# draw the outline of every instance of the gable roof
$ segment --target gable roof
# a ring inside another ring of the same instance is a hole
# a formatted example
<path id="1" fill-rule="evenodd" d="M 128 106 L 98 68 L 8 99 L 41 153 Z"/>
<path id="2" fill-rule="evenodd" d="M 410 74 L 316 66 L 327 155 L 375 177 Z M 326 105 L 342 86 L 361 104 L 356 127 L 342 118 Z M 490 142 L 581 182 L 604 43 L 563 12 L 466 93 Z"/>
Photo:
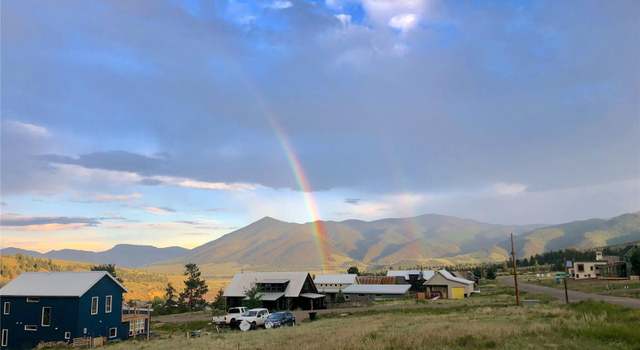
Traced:
<path id="1" fill-rule="evenodd" d="M 0 296 L 23 296 L 46 297 L 80 297 L 84 294 L 99 281 L 106 276 L 119 286 L 126 293 L 127 289 L 107 272 L 103 271 L 85 271 L 83 272 L 27 272 L 23 273 L 0 289 Z"/>
<path id="2" fill-rule="evenodd" d="M 314 281 L 315 284 L 353 284 L 357 283 L 356 280 L 357 274 L 325 274 L 323 275 L 316 275 Z"/>
<path id="3" fill-rule="evenodd" d="M 390 294 L 399 295 L 406 294 L 411 287 L 411 285 L 407 284 L 353 284 L 341 290 L 345 294 Z"/>
<path id="4" fill-rule="evenodd" d="M 473 281 L 458 277 L 456 277 L 448 271 L 444 269 L 442 269 L 436 272 L 444 278 L 450 281 L 456 282 L 469 285 L 474 284 L 476 283 Z M 425 281 L 425 285 L 429 283 L 431 279 L 436 276 L 435 272 L 430 278 Z"/>
<path id="5" fill-rule="evenodd" d="M 226 297 L 244 297 L 246 291 L 250 289 L 254 284 L 263 282 L 264 281 L 283 280 L 288 281 L 288 283 L 284 293 L 286 297 L 298 297 L 307 278 L 311 279 L 309 273 L 305 272 L 244 272 L 235 274 L 229 285 L 226 287 L 223 295 Z"/>
<path id="6" fill-rule="evenodd" d="M 430 270 L 388 270 L 387 272 L 387 276 L 396 277 L 405 277 L 403 278 L 407 281 L 411 280 L 409 275 L 418 275 L 422 274 L 423 279 L 427 280 L 434 276 L 434 271 Z"/>

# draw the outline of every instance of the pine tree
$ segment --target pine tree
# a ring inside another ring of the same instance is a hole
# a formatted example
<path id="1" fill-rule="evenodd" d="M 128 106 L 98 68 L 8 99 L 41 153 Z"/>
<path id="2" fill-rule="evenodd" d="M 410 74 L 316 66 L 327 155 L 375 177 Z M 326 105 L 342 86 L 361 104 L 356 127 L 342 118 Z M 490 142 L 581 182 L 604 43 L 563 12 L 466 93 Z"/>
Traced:
<path id="1" fill-rule="evenodd" d="M 178 310 L 179 309 L 179 305 L 176 294 L 176 290 L 175 289 L 171 283 L 168 283 L 166 287 L 165 288 L 165 296 L 164 307 L 168 313 L 172 313 Z"/>
<path id="2" fill-rule="evenodd" d="M 186 265 L 184 275 L 188 278 L 184 281 L 185 287 L 184 291 L 180 295 L 180 303 L 186 306 L 187 309 L 191 311 L 196 310 L 202 310 L 206 305 L 206 301 L 204 297 L 208 291 L 208 287 L 204 279 L 201 278 L 201 273 L 198 266 L 195 264 L 191 263 Z"/>
<path id="3" fill-rule="evenodd" d="M 246 297 L 244 301 L 243 299 L 243 305 L 248 308 L 250 309 L 260 307 L 262 304 L 262 300 L 261 302 L 262 295 L 256 285 L 253 285 L 252 287 L 245 291 L 245 295 Z"/>
<path id="4" fill-rule="evenodd" d="M 211 305 L 214 309 L 221 310 L 223 311 L 226 310 L 226 300 L 224 296 L 224 291 L 223 289 L 219 289 L 213 302 Z"/>
<path id="5" fill-rule="evenodd" d="M 91 271 L 105 271 L 107 272 L 118 281 L 121 283 L 124 281 L 121 278 L 117 277 L 116 270 L 116 266 L 113 264 L 102 264 L 98 265 L 95 265 L 91 267 Z"/>
<path id="6" fill-rule="evenodd" d="M 336 295 L 335 302 L 338 303 L 344 303 L 346 301 L 343 293 L 341 289 L 339 289 Z"/>

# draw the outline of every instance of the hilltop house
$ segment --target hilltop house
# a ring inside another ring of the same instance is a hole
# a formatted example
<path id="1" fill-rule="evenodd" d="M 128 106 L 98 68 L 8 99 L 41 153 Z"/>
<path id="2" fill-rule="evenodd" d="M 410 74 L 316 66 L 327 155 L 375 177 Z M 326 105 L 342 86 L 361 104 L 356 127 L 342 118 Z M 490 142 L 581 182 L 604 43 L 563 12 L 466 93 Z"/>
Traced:
<path id="1" fill-rule="evenodd" d="M 338 292 L 344 290 L 345 288 L 357 283 L 357 274 L 327 274 L 325 275 L 316 275 L 314 279 L 314 283 L 318 289 L 319 293 L 325 294 L 328 298 L 327 302 L 335 302 L 335 299 Z"/>
<path id="2" fill-rule="evenodd" d="M 449 271 L 443 269 L 434 272 L 429 279 L 424 282 L 427 294 L 432 297 L 436 295 L 446 299 L 461 299 L 470 296 L 474 289 L 475 282 L 452 275 Z"/>
<path id="3" fill-rule="evenodd" d="M 132 322 L 134 326 L 134 333 L 144 333 L 148 327 L 148 315 L 135 314 L 125 317 L 123 313 L 123 293 L 128 290 L 108 273 L 103 271 L 93 271 L 89 272 L 25 272 L 0 289 L 0 303 L 2 310 L 0 317 L 1 340 L 0 348 L 32 348 L 39 343 L 58 341 L 71 342 L 81 338 L 100 338 L 104 340 L 125 339 L 129 336 Z"/>
<path id="4" fill-rule="evenodd" d="M 232 280 L 225 290 L 224 295 L 228 307 L 241 306 L 246 297 L 246 292 L 255 287 L 260 293 L 262 306 L 271 310 L 287 310 L 302 309 L 304 310 L 325 308 L 324 298 L 324 294 L 319 294 L 315 284 L 309 273 L 305 272 L 245 272 L 235 274 Z"/>

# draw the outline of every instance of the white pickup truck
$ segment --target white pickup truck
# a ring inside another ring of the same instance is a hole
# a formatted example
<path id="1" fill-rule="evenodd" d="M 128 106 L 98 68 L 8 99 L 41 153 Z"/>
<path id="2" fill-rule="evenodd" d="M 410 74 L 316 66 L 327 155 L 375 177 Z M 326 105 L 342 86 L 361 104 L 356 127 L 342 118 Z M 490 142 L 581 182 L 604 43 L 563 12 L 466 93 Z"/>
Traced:
<path id="1" fill-rule="evenodd" d="M 247 308 L 245 307 L 233 307 L 229 309 L 227 313 L 223 318 L 224 323 L 232 326 L 240 322 L 240 317 L 247 312 Z"/>
<path id="2" fill-rule="evenodd" d="M 238 319 L 242 323 L 246 322 L 251 326 L 250 328 L 254 329 L 260 326 L 264 326 L 266 320 L 269 315 L 268 309 L 264 308 L 256 308 L 254 309 L 250 309 Z"/>

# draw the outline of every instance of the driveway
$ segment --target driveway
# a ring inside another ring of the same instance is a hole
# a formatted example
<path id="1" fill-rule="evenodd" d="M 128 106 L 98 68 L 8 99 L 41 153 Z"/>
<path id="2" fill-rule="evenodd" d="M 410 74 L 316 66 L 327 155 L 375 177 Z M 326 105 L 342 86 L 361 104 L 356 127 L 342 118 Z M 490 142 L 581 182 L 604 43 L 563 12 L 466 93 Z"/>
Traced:
<path id="1" fill-rule="evenodd" d="M 587 293 L 569 290 L 568 293 L 570 302 L 576 302 L 586 300 L 591 300 L 602 301 L 631 308 L 640 309 L 640 299 L 628 298 Z M 565 294 L 564 289 L 559 289 L 537 285 L 535 284 L 525 283 L 519 280 L 518 285 L 520 290 L 531 293 L 544 294 L 551 296 L 563 301 L 565 300 Z M 498 278 L 498 281 L 503 284 L 510 286 L 514 286 L 513 277 L 511 276 L 509 277 L 502 277 Z"/>

